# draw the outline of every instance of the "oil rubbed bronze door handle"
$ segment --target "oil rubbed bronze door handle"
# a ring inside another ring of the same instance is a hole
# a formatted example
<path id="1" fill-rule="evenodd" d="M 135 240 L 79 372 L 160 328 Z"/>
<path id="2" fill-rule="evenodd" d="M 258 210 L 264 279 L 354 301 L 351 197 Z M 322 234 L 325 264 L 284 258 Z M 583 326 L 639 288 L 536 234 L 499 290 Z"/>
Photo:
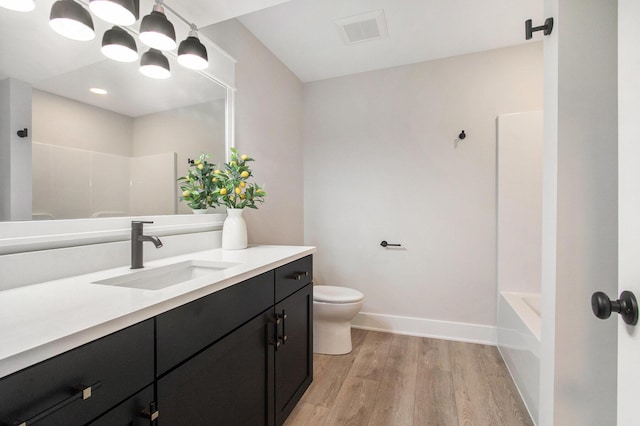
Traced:
<path id="1" fill-rule="evenodd" d="M 632 325 L 636 325 L 638 321 L 638 303 L 633 293 L 629 291 L 623 291 L 618 300 L 613 301 L 603 292 L 596 292 L 593 294 L 591 299 L 592 309 L 595 316 L 601 319 L 608 319 L 613 311 L 620 314 L 625 323 Z"/>

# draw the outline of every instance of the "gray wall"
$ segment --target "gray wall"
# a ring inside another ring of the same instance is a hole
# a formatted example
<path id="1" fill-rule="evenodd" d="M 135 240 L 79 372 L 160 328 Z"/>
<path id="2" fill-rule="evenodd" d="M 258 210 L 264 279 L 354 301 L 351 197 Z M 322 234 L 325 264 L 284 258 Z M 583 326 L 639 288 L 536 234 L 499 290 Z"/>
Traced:
<path id="1" fill-rule="evenodd" d="M 431 334 L 440 332 L 441 321 L 448 322 L 449 338 L 464 328 L 456 337 L 469 340 L 491 340 L 496 310 L 496 119 L 499 114 L 542 109 L 543 69 L 541 42 L 526 45 L 353 75 L 306 84 L 304 93 L 305 195 L 305 243 L 318 246 L 315 269 L 316 278 L 322 284 L 350 286 L 361 290 L 366 296 L 363 313 L 377 316 L 366 325 L 380 328 Z M 378 244 L 383 240 L 403 244 L 403 249 L 383 249 Z M 456 143 L 457 136 L 463 128 L 469 136 Z M 459 327 L 459 323 L 467 323 L 473 327 Z M 413 325 L 418 328 L 410 330 L 401 328 Z"/>
<path id="2" fill-rule="evenodd" d="M 234 19 L 210 26 L 200 30 L 237 59 L 236 70 L 236 147 L 256 160 L 252 165 L 256 182 L 266 185 L 267 199 L 257 210 L 248 209 L 244 214 L 248 224 L 249 242 L 256 244 L 303 244 L 303 209 L 302 84 L 296 76 L 282 63 L 238 21 Z"/>
<path id="3" fill-rule="evenodd" d="M 31 220 L 32 181 L 31 176 L 31 145 L 33 129 L 32 124 L 31 99 L 31 88 L 29 84 L 13 79 L 0 80 L 0 221 Z M 22 138 L 17 135 L 17 130 L 28 128 L 28 137 Z"/>
<path id="4" fill-rule="evenodd" d="M 64 97 L 33 89 L 33 140 L 37 142 L 129 157 L 132 155 L 132 141 L 133 118 L 96 107 Z"/>

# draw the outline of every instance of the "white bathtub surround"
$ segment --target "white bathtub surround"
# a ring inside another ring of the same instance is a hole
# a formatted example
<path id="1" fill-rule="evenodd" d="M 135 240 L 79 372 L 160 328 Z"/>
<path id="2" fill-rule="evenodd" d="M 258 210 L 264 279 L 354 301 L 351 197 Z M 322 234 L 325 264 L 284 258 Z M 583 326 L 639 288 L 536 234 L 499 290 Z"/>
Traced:
<path id="1" fill-rule="evenodd" d="M 534 422 L 538 422 L 539 408 L 540 373 L 541 330 L 540 307 L 540 294 L 506 292 L 501 294 L 498 304 L 500 324 L 498 328 L 498 348 L 528 410 Z"/>
<path id="2" fill-rule="evenodd" d="M 498 346 L 513 379 L 534 421 L 538 421 L 539 405 L 540 339 L 541 333 L 540 300 L 542 257 L 542 200 L 543 156 L 543 111 L 528 112 L 500 115 L 497 120 L 497 297 Z"/>
<path id="3" fill-rule="evenodd" d="M 175 214 L 177 209 L 176 178 L 176 153 L 172 152 L 135 157 L 124 156 L 54 145 L 33 142 L 32 147 L 33 181 L 33 213 L 41 215 L 48 215 L 53 219 L 91 218 L 137 216 L 148 214 Z M 68 170 L 74 170 L 71 178 Z"/>
<path id="4" fill-rule="evenodd" d="M 542 179 L 543 115 L 542 110 L 500 115 L 497 120 L 497 276 L 498 292 L 540 293 L 541 283 L 542 223 Z"/>
<path id="5" fill-rule="evenodd" d="M 127 266 L 12 289 L 0 292 L 0 334 L 2 341 L 0 348 L 0 377 L 146 319 L 173 308 L 280 266 L 315 252 L 314 247 L 274 246 L 255 246 L 245 250 L 229 251 L 217 249 L 198 252 L 152 261 L 145 262 L 145 270 L 189 260 L 199 260 L 231 263 L 238 265 L 215 272 L 215 281 L 208 277 L 197 278 L 186 283 L 166 287 L 160 290 L 147 290 L 91 283 L 132 272 Z M 56 257 L 51 252 L 48 257 Z"/>

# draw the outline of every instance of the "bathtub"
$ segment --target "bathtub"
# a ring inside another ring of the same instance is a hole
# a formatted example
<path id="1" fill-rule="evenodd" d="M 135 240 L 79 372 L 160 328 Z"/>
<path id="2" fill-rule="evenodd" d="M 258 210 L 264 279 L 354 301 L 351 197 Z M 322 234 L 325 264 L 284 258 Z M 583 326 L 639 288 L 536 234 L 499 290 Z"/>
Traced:
<path id="1" fill-rule="evenodd" d="M 537 424 L 539 404 L 540 342 L 541 329 L 540 308 L 540 294 L 502 292 L 498 301 L 498 348 L 533 420 Z"/>

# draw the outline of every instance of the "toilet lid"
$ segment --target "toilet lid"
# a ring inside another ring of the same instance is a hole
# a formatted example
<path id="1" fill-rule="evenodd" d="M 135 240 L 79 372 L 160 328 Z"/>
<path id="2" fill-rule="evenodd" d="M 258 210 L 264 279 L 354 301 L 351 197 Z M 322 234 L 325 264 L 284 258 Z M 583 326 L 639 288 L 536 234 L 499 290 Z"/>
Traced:
<path id="1" fill-rule="evenodd" d="M 318 302 L 335 303 L 352 303 L 361 301 L 364 299 L 364 295 L 360 292 L 354 289 L 344 287 L 320 285 L 318 286 L 314 286 L 313 291 L 313 299 Z"/>

